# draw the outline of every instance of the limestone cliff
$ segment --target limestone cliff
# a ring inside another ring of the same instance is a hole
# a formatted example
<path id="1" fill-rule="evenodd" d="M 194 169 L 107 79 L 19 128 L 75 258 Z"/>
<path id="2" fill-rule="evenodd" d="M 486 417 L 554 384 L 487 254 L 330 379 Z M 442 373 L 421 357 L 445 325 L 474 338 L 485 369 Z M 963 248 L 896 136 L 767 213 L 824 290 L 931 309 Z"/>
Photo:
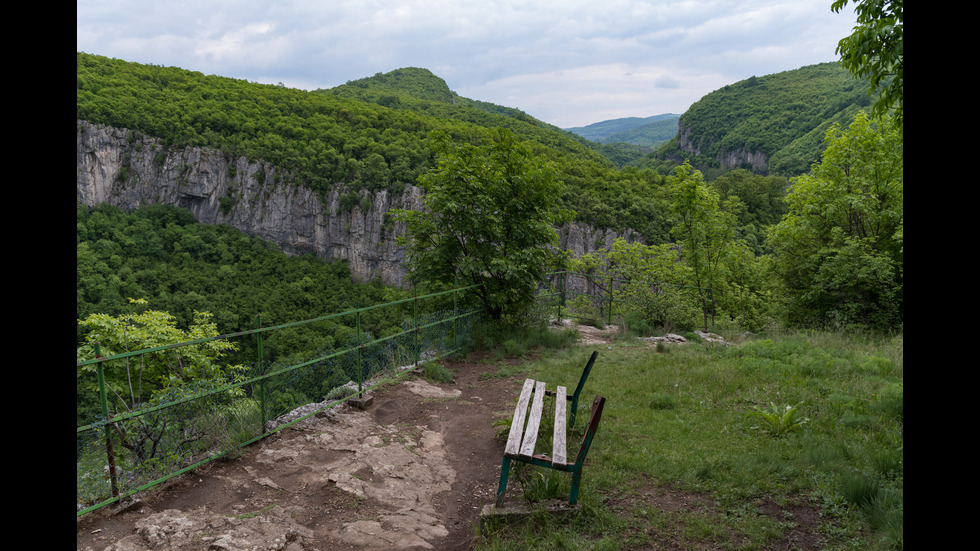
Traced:
<path id="1" fill-rule="evenodd" d="M 138 132 L 93 124 L 79 120 L 77 124 L 77 200 L 89 206 L 106 203 L 128 210 L 147 204 L 164 203 L 188 209 L 200 223 L 226 224 L 246 233 L 275 243 L 287 254 L 311 253 L 322 258 L 347 260 L 353 276 L 363 281 L 377 278 L 386 285 L 403 286 L 405 277 L 404 250 L 396 245 L 396 237 L 404 233 L 404 226 L 387 216 L 390 209 L 418 209 L 422 205 L 420 188 L 409 186 L 397 197 L 384 190 L 373 194 L 361 190 L 362 201 L 350 208 L 342 208 L 340 199 L 349 189 L 338 184 L 323 198 L 307 188 L 291 184 L 288 174 L 279 173 L 267 163 L 196 147 L 174 148 Z M 609 246 L 620 234 L 575 223 L 560 229 L 561 245 L 576 255 Z M 638 237 L 631 232 L 626 238 L 633 240 Z"/>
<path id="2" fill-rule="evenodd" d="M 742 146 L 734 149 L 720 150 L 715 157 L 720 166 L 727 168 L 735 168 L 750 164 L 754 172 L 764 172 L 767 166 L 768 158 L 766 154 L 760 151 L 752 151 Z M 697 156 L 702 154 L 702 150 L 711 150 L 711 143 L 705 143 L 705 138 L 701 137 L 696 139 L 691 128 L 684 125 L 682 121 L 678 122 L 677 146 L 683 151 Z"/>

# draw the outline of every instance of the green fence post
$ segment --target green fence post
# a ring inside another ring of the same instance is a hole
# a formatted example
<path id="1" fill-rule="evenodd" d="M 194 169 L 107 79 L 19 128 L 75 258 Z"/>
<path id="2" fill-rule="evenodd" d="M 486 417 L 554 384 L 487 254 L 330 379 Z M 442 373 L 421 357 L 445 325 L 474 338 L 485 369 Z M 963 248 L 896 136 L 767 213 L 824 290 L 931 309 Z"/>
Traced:
<path id="1" fill-rule="evenodd" d="M 417 293 L 413 292 L 413 322 L 415 330 L 415 363 L 417 368 L 420 364 L 422 351 L 421 350 L 421 340 L 419 328 L 418 299 Z"/>
<path id="2" fill-rule="evenodd" d="M 104 362 L 98 362 L 96 368 L 99 388 L 100 402 L 102 414 L 106 421 L 104 429 L 108 466 L 111 485 L 112 497 L 119 498 L 119 492 L 114 453 L 111 435 L 111 430 L 108 423 L 109 415 L 104 370 Z M 102 358 L 100 343 L 96 342 L 94 346 L 95 358 Z"/>
<path id="3" fill-rule="evenodd" d="M 259 384 L 259 398 L 261 415 L 260 416 L 261 421 L 260 434 L 265 434 L 268 420 L 268 405 L 265 372 L 263 364 L 263 350 L 261 330 L 261 315 L 256 315 L 256 322 L 257 352 L 257 374 L 261 378 Z"/>
<path id="4" fill-rule="evenodd" d="M 355 317 L 357 341 L 357 352 L 356 361 L 358 373 L 357 377 L 358 379 L 358 393 L 362 393 L 363 381 L 363 375 L 364 367 L 363 369 L 362 349 L 361 326 L 360 307 L 358 302 L 355 306 Z"/>

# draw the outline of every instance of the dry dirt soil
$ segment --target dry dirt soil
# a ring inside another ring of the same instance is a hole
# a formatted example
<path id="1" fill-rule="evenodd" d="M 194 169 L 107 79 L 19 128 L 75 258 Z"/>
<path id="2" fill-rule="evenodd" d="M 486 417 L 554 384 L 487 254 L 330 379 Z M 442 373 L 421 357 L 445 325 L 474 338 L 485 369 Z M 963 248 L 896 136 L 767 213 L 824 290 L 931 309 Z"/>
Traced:
<path id="1" fill-rule="evenodd" d="M 500 364 L 488 358 L 473 358 L 461 363 L 443 363 L 454 372 L 455 383 L 433 385 L 414 375 L 372 390 L 373 402 L 363 410 L 346 405 L 312 417 L 253 445 L 234 458 L 210 463 L 120 505 L 107 507 L 77 518 L 77 551 L 216 550 L 264 550 L 309 551 L 397 549 L 435 549 L 453 551 L 471 549 L 483 506 L 494 501 L 504 443 L 495 438 L 494 420 L 511 416 L 524 377 L 481 378 L 481 374 L 494 372 Z M 648 491 L 632 496 L 662 509 L 706 508 L 711 500 L 663 489 L 651 483 Z M 802 509 L 792 511 L 799 528 L 785 540 L 785 549 L 815 549 L 816 541 L 811 530 L 817 515 Z M 634 504 L 612 500 L 610 504 L 627 512 Z M 518 499 L 513 481 L 508 488 L 508 503 Z M 583 334 L 583 343 L 599 343 L 603 339 Z M 593 347 L 582 346 L 583 366 Z M 773 511 L 774 516 L 787 514 L 786 509 Z M 667 540 L 663 549 L 677 549 Z"/>

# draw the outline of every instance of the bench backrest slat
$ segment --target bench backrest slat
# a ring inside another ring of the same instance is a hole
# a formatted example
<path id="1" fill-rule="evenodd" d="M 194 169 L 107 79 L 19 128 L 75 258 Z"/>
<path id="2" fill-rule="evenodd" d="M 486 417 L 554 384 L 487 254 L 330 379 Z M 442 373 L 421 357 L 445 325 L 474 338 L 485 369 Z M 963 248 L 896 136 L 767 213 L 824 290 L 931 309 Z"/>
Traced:
<path id="1" fill-rule="evenodd" d="M 584 461 L 592 442 L 602 415 L 602 411 L 604 406 L 605 398 L 597 395 L 594 399 L 592 407 L 591 418 L 576 459 L 576 464 L 581 465 Z"/>

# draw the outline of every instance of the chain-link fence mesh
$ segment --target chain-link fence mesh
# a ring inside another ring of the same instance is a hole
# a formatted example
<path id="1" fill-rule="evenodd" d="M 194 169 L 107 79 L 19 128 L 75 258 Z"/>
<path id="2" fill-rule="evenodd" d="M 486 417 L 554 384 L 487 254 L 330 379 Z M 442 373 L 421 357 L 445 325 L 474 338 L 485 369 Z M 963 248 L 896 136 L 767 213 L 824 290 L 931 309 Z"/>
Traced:
<path id="1" fill-rule="evenodd" d="M 77 429 L 77 512 L 78 516 L 143 490 L 231 452 L 380 383 L 390 380 L 426 361 L 451 354 L 468 339 L 479 310 L 446 310 L 422 314 L 416 308 L 399 332 L 380 339 L 360 330 L 360 316 L 373 309 L 387 307 L 404 309 L 406 300 L 343 313 L 355 317 L 357 330 L 351 340 L 336 350 L 326 350 L 322 355 L 301 362 L 281 363 L 255 363 L 247 374 L 234 381 L 206 381 L 161 391 L 130 413 L 109 415 Z M 77 364 L 121 362 L 116 356 Z M 272 328 L 215 338 L 230 338 L 278 329 Z"/>

